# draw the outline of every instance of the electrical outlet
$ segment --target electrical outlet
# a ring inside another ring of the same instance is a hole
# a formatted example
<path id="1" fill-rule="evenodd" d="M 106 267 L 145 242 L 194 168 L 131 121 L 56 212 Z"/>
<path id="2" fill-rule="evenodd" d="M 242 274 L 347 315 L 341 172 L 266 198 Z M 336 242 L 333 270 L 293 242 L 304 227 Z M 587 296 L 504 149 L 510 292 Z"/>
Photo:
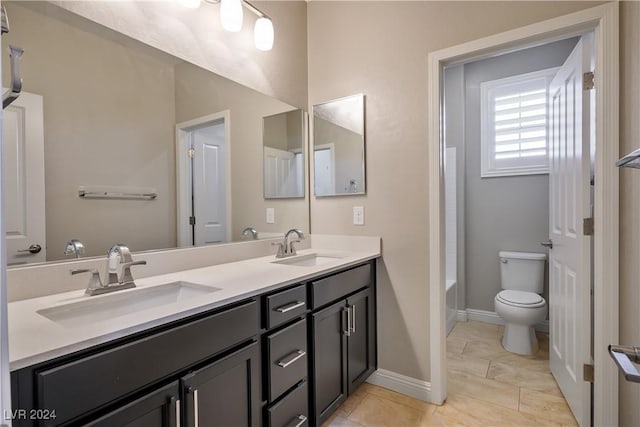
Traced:
<path id="1" fill-rule="evenodd" d="M 266 223 L 270 224 L 274 224 L 275 222 L 275 209 L 273 208 L 266 208 Z"/>
<path id="2" fill-rule="evenodd" d="M 364 207 L 360 206 L 355 206 L 357 207 L 353 207 L 353 224 L 356 225 L 364 225 Z"/>

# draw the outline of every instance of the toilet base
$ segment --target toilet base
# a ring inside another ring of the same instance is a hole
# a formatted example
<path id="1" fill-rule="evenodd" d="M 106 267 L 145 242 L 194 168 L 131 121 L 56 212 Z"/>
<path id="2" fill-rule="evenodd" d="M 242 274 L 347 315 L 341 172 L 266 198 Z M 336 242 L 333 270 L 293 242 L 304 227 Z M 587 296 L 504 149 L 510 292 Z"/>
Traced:
<path id="1" fill-rule="evenodd" d="M 538 350 L 538 343 L 534 328 L 532 326 L 510 323 L 512 324 L 507 323 L 505 326 L 504 335 L 502 341 L 503 346 L 507 351 L 522 355 L 534 355 Z"/>

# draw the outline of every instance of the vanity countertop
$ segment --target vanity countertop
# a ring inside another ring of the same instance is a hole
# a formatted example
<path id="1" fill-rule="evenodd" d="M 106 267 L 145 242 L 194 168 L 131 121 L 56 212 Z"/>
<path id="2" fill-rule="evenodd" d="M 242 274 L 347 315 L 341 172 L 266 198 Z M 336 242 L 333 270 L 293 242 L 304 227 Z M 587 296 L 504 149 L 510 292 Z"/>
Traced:
<path id="1" fill-rule="evenodd" d="M 97 296 L 86 296 L 83 289 L 8 303 L 10 370 L 16 370 L 170 322 L 248 298 L 317 276 L 330 273 L 380 256 L 380 249 L 359 252 L 313 249 L 299 250 L 297 255 L 318 254 L 337 258 L 321 265 L 305 266 L 277 264 L 273 255 L 149 277 L 136 280 L 137 288 L 124 290 Z M 75 324 L 64 326 L 41 315 L 37 311 L 85 300 L 102 298 L 117 294 L 122 295 L 143 288 L 177 281 L 181 281 L 219 288 L 215 292 L 121 315 L 89 324 Z"/>

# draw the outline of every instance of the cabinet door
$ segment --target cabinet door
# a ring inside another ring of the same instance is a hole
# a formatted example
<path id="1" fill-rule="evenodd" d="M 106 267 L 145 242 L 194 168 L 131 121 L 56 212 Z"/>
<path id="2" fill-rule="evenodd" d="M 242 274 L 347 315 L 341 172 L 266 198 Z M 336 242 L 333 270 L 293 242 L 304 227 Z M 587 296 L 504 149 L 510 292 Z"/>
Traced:
<path id="1" fill-rule="evenodd" d="M 176 381 L 146 395 L 85 425 L 95 427 L 110 427 L 114 426 L 131 427 L 177 427 L 179 414 L 179 389 L 178 382 Z"/>
<path id="2" fill-rule="evenodd" d="M 255 342 L 227 356 L 185 376 L 181 380 L 185 403 L 184 410 L 185 425 L 191 427 L 242 427 L 257 427 L 261 424 L 260 413 L 261 403 L 260 396 L 261 378 L 259 345 Z"/>
<path id="3" fill-rule="evenodd" d="M 371 289 L 367 289 L 352 296 L 347 299 L 347 309 L 350 311 L 349 316 L 351 324 L 348 340 L 348 391 L 350 395 L 375 369 L 375 324 L 373 294 Z"/>
<path id="4" fill-rule="evenodd" d="M 345 399 L 347 395 L 347 337 L 346 306 L 343 300 L 312 315 L 313 363 L 313 382 L 314 386 L 313 397 L 314 408 L 313 413 L 317 425 L 321 425 L 328 417 Z"/>

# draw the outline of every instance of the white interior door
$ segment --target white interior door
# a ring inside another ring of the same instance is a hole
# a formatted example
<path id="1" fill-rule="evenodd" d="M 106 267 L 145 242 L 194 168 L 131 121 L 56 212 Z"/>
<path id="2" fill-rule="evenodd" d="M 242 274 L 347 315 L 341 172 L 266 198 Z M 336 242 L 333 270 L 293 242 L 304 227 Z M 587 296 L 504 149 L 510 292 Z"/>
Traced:
<path id="1" fill-rule="evenodd" d="M 23 92 L 18 99 L 3 111 L 3 141 L 5 196 L 5 212 L 8 265 L 46 261 L 45 220 L 43 103 L 42 96 Z"/>
<path id="2" fill-rule="evenodd" d="M 265 197 L 291 197 L 297 194 L 296 177 L 297 171 L 295 154 L 291 152 L 264 146 L 265 172 L 265 189 Z"/>
<path id="3" fill-rule="evenodd" d="M 590 426 L 590 383 L 583 380 L 583 364 L 591 363 L 590 260 L 590 236 L 583 236 L 582 221 L 590 215 L 589 178 L 590 148 L 590 96 L 582 90 L 583 74 L 591 68 L 591 43 L 589 37 L 582 37 L 551 83 L 549 94 L 550 192 L 550 237 L 554 247 L 549 251 L 550 358 L 550 368 L 580 426 Z"/>
<path id="4" fill-rule="evenodd" d="M 227 241 L 227 183 L 225 133 L 225 128 L 223 120 L 196 128 L 191 131 L 191 140 L 193 151 L 193 212 L 195 217 L 194 238 L 194 245 L 218 243 Z"/>
<path id="5" fill-rule="evenodd" d="M 333 144 L 314 146 L 314 181 L 315 195 L 335 195 L 335 154 Z"/>

